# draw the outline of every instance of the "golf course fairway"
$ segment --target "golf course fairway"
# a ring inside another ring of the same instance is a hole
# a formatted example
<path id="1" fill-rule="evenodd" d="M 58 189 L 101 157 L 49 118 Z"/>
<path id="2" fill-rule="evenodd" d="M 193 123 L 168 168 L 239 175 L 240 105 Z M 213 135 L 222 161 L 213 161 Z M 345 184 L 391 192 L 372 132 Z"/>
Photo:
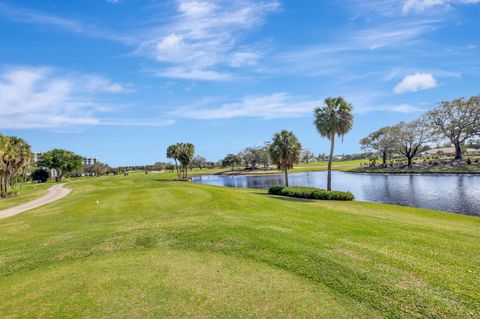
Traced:
<path id="1" fill-rule="evenodd" d="M 72 180 L 65 182 L 72 192 L 61 200 L 0 221 L 0 318 L 24 317 L 153 318 L 353 318 L 480 318 L 480 218 L 413 208 L 358 202 L 311 201 L 271 196 L 260 190 L 219 187 L 172 181 L 169 174 L 132 173 L 128 176 L 113 176 Z"/>

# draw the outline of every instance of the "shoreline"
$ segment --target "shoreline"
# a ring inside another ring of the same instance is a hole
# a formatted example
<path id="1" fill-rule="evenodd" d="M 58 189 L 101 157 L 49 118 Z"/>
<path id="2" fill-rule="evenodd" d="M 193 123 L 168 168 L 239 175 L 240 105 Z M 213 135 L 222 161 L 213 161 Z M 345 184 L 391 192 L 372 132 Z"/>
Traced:
<path id="1" fill-rule="evenodd" d="M 364 175 L 428 175 L 442 175 L 446 176 L 451 175 L 480 175 L 480 171 L 476 172 L 467 172 L 463 171 L 457 172 L 437 172 L 427 171 L 423 172 L 415 171 L 407 172 L 409 171 L 366 171 L 346 170 L 332 169 L 332 171 L 355 174 Z M 211 173 L 211 172 L 200 173 L 192 175 L 192 177 L 203 176 L 207 175 L 222 176 L 253 176 L 276 175 L 282 175 L 284 172 L 276 171 L 263 171 L 259 170 L 258 172 L 252 171 L 248 171 L 244 172 L 240 171 L 227 171 Z M 314 169 L 310 170 L 290 171 L 289 170 L 289 174 L 305 173 L 312 172 L 325 172 L 328 170 L 320 169 Z"/>

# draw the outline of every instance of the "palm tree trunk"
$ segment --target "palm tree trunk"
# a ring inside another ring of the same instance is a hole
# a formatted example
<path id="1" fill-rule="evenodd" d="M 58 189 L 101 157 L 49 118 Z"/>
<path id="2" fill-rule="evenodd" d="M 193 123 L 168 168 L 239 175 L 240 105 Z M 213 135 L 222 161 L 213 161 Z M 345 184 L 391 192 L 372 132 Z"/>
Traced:
<path id="1" fill-rule="evenodd" d="M 288 170 L 286 169 L 284 170 L 285 180 L 285 186 L 287 187 L 289 186 L 288 175 Z"/>
<path id="2" fill-rule="evenodd" d="M 175 163 L 175 167 L 178 179 L 179 177 L 180 179 L 180 174 L 178 166 L 177 160 L 178 159 L 174 158 Z"/>
<path id="3" fill-rule="evenodd" d="M 328 166 L 327 185 L 327 190 L 330 191 L 331 191 L 331 181 L 332 177 L 331 174 L 333 158 L 334 148 L 335 136 L 333 133 L 330 139 L 331 143 L 329 159 Z"/>

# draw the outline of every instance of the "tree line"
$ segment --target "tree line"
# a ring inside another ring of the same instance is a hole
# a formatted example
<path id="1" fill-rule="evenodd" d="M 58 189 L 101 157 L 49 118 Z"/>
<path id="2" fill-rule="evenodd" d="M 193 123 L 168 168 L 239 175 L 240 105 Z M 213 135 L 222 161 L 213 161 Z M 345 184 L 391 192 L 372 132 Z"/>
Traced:
<path id="1" fill-rule="evenodd" d="M 469 98 L 460 98 L 449 101 L 443 101 L 417 119 L 410 122 L 401 122 L 395 125 L 383 127 L 371 133 L 359 142 L 364 150 L 372 151 L 380 155 L 383 167 L 387 165 L 387 160 L 395 155 L 402 155 L 407 161 L 407 165 L 410 169 L 413 163 L 413 159 L 420 153 L 427 149 L 429 143 L 437 142 L 446 142 L 454 146 L 455 152 L 455 160 L 462 160 L 464 145 L 471 141 L 476 137 L 480 136 L 480 96 L 474 96 Z"/>

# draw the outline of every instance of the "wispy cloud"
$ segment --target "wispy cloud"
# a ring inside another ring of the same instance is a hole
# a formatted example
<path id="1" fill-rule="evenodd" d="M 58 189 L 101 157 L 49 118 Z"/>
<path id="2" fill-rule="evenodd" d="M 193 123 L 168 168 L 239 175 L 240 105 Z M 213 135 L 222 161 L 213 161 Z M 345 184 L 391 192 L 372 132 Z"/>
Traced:
<path id="1" fill-rule="evenodd" d="M 111 40 L 131 44 L 134 42 L 132 37 L 106 30 L 106 28 L 84 23 L 73 19 L 65 18 L 34 10 L 19 7 L 15 7 L 0 3 L 0 15 L 1 15 L 13 21 L 31 24 L 41 24 L 59 28 L 67 31 L 76 33 L 91 37 Z"/>
<path id="2" fill-rule="evenodd" d="M 266 15 L 279 8 L 279 2 L 272 0 L 259 2 L 248 0 L 227 1 L 223 0 L 176 0 L 176 6 L 177 14 L 165 25 L 155 25 L 141 43 L 138 52 L 152 57 L 162 64 L 164 68 L 158 75 L 171 78 L 209 80 L 222 80 L 229 79 L 232 75 L 224 69 L 231 67 L 250 66 L 255 64 L 262 56 L 262 52 L 252 46 L 240 45 L 240 35 L 249 30 L 262 24 Z"/>
<path id="3" fill-rule="evenodd" d="M 480 3 L 480 0 L 353 0 L 349 2 L 352 2 L 358 14 L 367 15 L 373 12 L 381 16 L 392 17 L 397 16 L 406 16 L 414 14 L 441 15 L 447 14 L 455 5 L 460 5 Z"/>
<path id="4" fill-rule="evenodd" d="M 244 117 L 249 117 L 267 119 L 304 116 L 305 114 L 311 115 L 313 109 L 321 103 L 321 101 L 300 96 L 294 96 L 281 92 L 268 95 L 252 96 L 246 96 L 239 101 L 223 103 L 218 106 L 204 105 L 193 109 L 187 108 L 181 108 L 176 111 L 172 112 L 172 115 L 189 118 L 205 120 L 210 119 L 224 119 Z M 212 103 L 207 100 L 202 104 L 207 104 Z"/>
<path id="5" fill-rule="evenodd" d="M 170 113 L 171 116 L 182 117 L 203 120 L 212 120 L 238 118 L 250 118 L 273 119 L 312 116 L 313 109 L 324 104 L 324 99 L 305 96 L 294 95 L 283 92 L 268 95 L 246 96 L 239 101 L 223 102 L 207 99 L 194 107 L 181 107 Z M 377 111 L 386 112 L 411 113 L 418 112 L 422 109 L 412 105 L 404 103 L 396 104 L 383 104 L 378 101 L 386 95 L 384 93 L 374 92 L 357 92 L 359 94 L 348 94 L 344 97 L 354 105 L 354 112 L 358 113 L 379 112 Z"/>
<path id="6" fill-rule="evenodd" d="M 430 9 L 435 8 L 448 9 L 451 5 L 460 4 L 471 4 L 480 3 L 480 0 L 405 0 L 403 4 L 402 9 L 404 13 L 415 12 L 423 12 Z"/>
<path id="7" fill-rule="evenodd" d="M 64 72 L 47 67 L 11 67 L 0 70 L 0 128 L 54 128 L 79 125 L 162 125 L 172 124 L 170 121 L 161 121 L 150 119 L 119 120 L 112 119 L 104 120 L 98 115 L 112 113 L 112 107 L 101 96 L 128 92 L 132 90 L 131 86 L 113 82 L 96 75 L 72 73 Z"/>

